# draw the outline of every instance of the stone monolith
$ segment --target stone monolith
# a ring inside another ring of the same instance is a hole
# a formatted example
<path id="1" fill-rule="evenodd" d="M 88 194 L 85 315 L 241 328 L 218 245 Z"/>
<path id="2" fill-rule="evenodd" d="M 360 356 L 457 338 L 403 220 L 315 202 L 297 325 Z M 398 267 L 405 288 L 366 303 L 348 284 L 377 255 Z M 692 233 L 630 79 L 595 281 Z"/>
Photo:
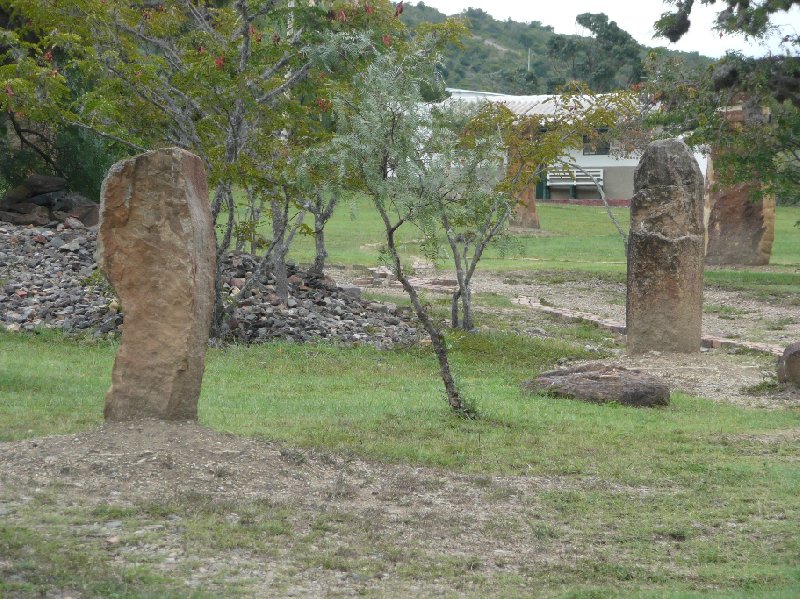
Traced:
<path id="1" fill-rule="evenodd" d="M 179 148 L 148 152 L 116 164 L 110 170 L 103 184 L 98 237 L 98 262 L 119 297 L 124 315 L 123 333 L 112 372 L 112 385 L 105 397 L 105 418 L 112 420 L 155 418 L 173 420 L 195 419 L 214 302 L 215 242 L 209 206 L 206 175 L 201 160 L 196 156 Z"/>
<path id="2" fill-rule="evenodd" d="M 679 352 L 699 352 L 701 339 L 702 296 L 704 265 L 703 178 L 696 160 L 689 149 L 681 140 L 658 140 L 648 145 L 634 173 L 634 195 L 631 201 L 631 225 L 628 248 L 627 307 L 627 346 L 630 353 L 640 353 L 653 350 Z"/>
<path id="3" fill-rule="evenodd" d="M 540 222 L 536 200 L 536 185 L 527 186 L 517 197 L 518 202 L 512 215 L 511 221 L 511 225 L 517 227 L 527 229 L 540 229 Z"/>
<path id="4" fill-rule="evenodd" d="M 713 164 L 715 153 L 709 156 L 706 179 L 705 209 L 707 220 L 706 265 L 767 265 L 770 259 L 775 227 L 775 197 L 769 194 L 761 193 L 762 185 L 758 182 L 743 183 L 732 186 L 716 188 Z"/>

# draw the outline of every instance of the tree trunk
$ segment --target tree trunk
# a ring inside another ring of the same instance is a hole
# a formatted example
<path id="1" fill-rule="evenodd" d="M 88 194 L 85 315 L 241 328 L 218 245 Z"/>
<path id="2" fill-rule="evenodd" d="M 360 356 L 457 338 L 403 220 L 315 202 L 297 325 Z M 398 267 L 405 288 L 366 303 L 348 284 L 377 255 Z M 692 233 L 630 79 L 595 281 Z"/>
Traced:
<path id="1" fill-rule="evenodd" d="M 442 335 L 421 303 L 417 292 L 403 272 L 401 263 L 394 239 L 394 235 L 396 228 L 391 226 L 386 211 L 380 209 L 386 228 L 387 236 L 387 246 L 392 259 L 394 273 L 409 296 L 417 317 L 430 337 L 434 351 L 439 365 L 440 375 L 444 385 L 449 406 L 459 415 L 465 417 L 475 417 L 474 409 L 467 405 L 461 397 L 453 378 L 447 354 L 446 346 Z"/>
<path id="2" fill-rule="evenodd" d="M 225 335 L 224 325 L 225 315 L 225 310 L 223 301 L 222 276 L 222 270 L 219 261 L 217 263 L 217 271 L 215 277 L 215 289 L 214 296 L 215 300 L 214 307 L 212 314 L 212 321 L 210 335 L 212 338 L 221 340 Z"/>
<path id="3" fill-rule="evenodd" d="M 461 294 L 460 289 L 454 292 L 452 297 L 451 304 L 451 327 L 455 329 L 459 328 L 459 309 L 460 296 Z"/>
<path id="4" fill-rule="evenodd" d="M 273 238 L 272 242 L 274 247 L 273 258 L 273 274 L 276 280 L 276 293 L 285 306 L 288 301 L 288 283 L 286 261 L 286 233 L 287 217 L 284 203 L 274 199 L 271 200 L 272 218 Z"/>
<path id="5" fill-rule="evenodd" d="M 324 229 L 325 225 L 324 214 L 320 211 L 315 211 L 314 215 L 315 219 L 315 230 L 314 228 L 316 250 L 314 262 L 311 271 L 322 275 L 323 273 L 326 259 L 328 254 L 325 248 Z"/>
<path id="6" fill-rule="evenodd" d="M 468 332 L 473 330 L 474 326 L 472 314 L 472 301 L 470 281 L 466 281 L 464 289 L 461 290 L 462 312 L 463 310 L 461 326 L 463 330 Z"/>
<path id="7" fill-rule="evenodd" d="M 286 260 L 285 261 L 286 254 L 282 248 L 278 248 L 273 260 L 273 273 L 276 279 L 276 294 L 280 299 L 281 303 L 284 305 L 288 304 L 289 293 L 287 269 Z"/>
<path id="8" fill-rule="evenodd" d="M 225 311 L 223 300 L 222 261 L 227 251 L 225 245 L 215 236 L 215 240 L 217 245 L 216 260 L 215 289 L 215 303 L 212 315 L 212 321 L 210 333 L 211 337 L 218 339 L 222 339 L 225 335 L 224 325 Z M 223 201 L 227 203 L 227 196 L 229 193 L 229 185 L 221 182 L 217 186 L 212 204 L 212 221 L 215 226 L 223 205 Z M 230 227 L 230 218 L 227 226 Z"/>
<path id="9" fill-rule="evenodd" d="M 314 201 L 306 204 L 306 209 L 314 214 L 315 224 L 314 228 L 316 249 L 315 258 L 311 271 L 321 275 L 323 274 L 326 259 L 328 254 L 325 248 L 325 244 L 324 229 L 327 222 L 331 217 L 339 199 L 338 195 L 334 193 L 328 200 L 327 207 L 322 191 L 317 191 Z"/>

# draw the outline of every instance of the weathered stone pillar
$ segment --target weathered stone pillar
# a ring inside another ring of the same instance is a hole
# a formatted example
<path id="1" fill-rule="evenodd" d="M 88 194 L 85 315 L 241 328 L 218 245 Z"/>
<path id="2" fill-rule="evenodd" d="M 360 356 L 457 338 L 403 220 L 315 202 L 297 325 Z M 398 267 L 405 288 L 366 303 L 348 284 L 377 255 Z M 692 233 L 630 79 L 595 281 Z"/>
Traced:
<path id="1" fill-rule="evenodd" d="M 713 162 L 717 152 L 712 152 L 708 160 L 706 179 L 705 212 L 708 216 L 707 226 L 706 265 L 765 265 L 769 263 L 774 236 L 776 202 L 774 196 L 760 193 L 762 186 L 759 182 L 746 183 L 714 190 L 715 180 Z M 753 198 L 755 191 L 757 198 Z"/>
<path id="2" fill-rule="evenodd" d="M 536 201 L 536 185 L 529 185 L 521 192 L 517 198 L 518 202 L 512 215 L 511 222 L 512 226 L 529 229 L 540 229 L 540 223 Z"/>
<path id="3" fill-rule="evenodd" d="M 105 418 L 112 420 L 155 418 L 175 420 L 196 419 L 214 299 L 215 242 L 208 200 L 207 181 L 201 160 L 189 152 L 174 148 L 150 152 L 117 163 L 110 170 L 102 186 L 101 218 L 98 236 L 98 262 L 119 296 L 125 317 L 122 338 L 112 371 L 112 385 L 105 398 Z"/>
<path id="4" fill-rule="evenodd" d="M 696 160 L 687 146 L 679 140 L 664 140 L 650 143 L 634 173 L 634 195 L 631 201 L 631 226 L 628 250 L 627 301 L 627 346 L 630 353 L 639 353 L 652 350 L 682 352 L 699 352 L 701 342 L 702 295 L 704 265 L 703 178 Z"/>

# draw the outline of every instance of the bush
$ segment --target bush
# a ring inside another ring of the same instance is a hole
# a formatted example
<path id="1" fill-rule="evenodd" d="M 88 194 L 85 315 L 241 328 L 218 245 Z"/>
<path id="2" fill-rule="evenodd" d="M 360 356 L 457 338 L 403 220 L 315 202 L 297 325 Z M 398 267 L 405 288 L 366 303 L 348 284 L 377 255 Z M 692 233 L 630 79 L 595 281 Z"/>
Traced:
<path id="1" fill-rule="evenodd" d="M 57 168 L 53 168 L 40 154 L 25 145 L 19 149 L 16 137 L 13 133 L 0 138 L 0 193 L 4 193 L 22 182 L 28 176 L 33 173 L 63 176 L 67 181 L 68 188 L 72 191 L 78 192 L 95 201 L 99 201 L 101 185 L 107 171 L 113 163 L 127 155 L 127 151 L 118 144 L 112 143 L 89 131 L 73 127 L 66 127 L 59 130 L 44 144 L 39 139 L 31 138 Z"/>

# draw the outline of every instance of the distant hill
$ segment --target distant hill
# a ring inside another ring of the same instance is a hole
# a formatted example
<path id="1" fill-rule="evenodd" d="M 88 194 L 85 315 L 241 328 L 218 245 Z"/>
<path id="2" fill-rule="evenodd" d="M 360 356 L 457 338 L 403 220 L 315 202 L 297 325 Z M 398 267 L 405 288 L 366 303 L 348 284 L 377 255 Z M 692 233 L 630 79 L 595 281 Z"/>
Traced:
<path id="1" fill-rule="evenodd" d="M 522 95 L 551 93 L 568 79 L 586 80 L 596 91 L 605 91 L 638 82 L 642 60 L 650 48 L 641 45 L 614 24 L 600 21 L 597 25 L 599 33 L 594 37 L 556 35 L 553 29 L 538 22 L 522 23 L 509 20 L 500 22 L 481 9 L 469 8 L 462 15 L 468 20 L 472 36 L 464 41 L 464 48 L 451 47 L 445 57 L 445 76 L 448 87 Z M 407 26 L 413 30 L 421 22 L 441 22 L 447 18 L 445 14 L 421 2 L 415 6 L 407 6 L 402 17 Z M 702 67 L 714 61 L 697 53 L 667 51 L 670 55 L 681 58 L 692 66 Z M 527 68 L 530 48 L 530 70 Z"/>

